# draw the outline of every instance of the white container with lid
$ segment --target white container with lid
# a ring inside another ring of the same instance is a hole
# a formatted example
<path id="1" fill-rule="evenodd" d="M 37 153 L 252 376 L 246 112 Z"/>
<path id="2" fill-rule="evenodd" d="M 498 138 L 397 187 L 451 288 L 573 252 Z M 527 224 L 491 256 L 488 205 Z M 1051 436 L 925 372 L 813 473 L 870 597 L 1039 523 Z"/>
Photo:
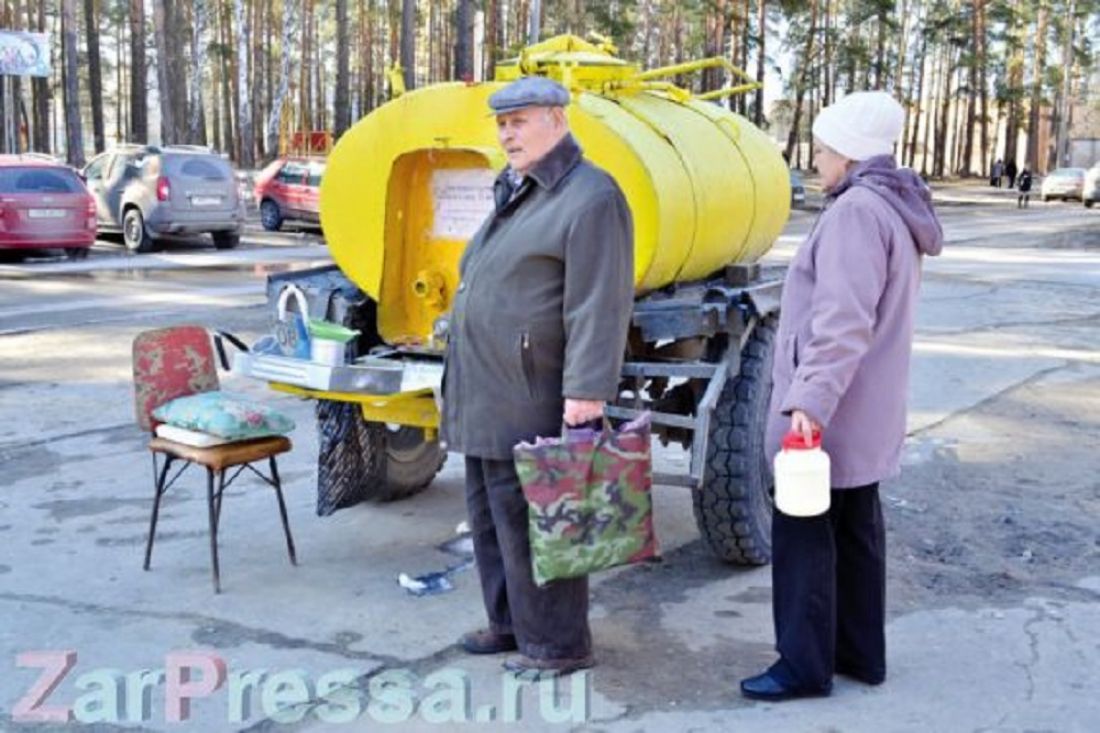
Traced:
<path id="1" fill-rule="evenodd" d="M 774 501 L 777 509 L 787 515 L 797 517 L 808 517 L 822 515 L 830 509 L 830 457 L 822 450 L 820 433 L 814 433 L 811 444 L 807 445 L 801 433 L 790 432 L 783 438 L 781 451 L 776 455 L 774 463 L 775 485 Z"/>

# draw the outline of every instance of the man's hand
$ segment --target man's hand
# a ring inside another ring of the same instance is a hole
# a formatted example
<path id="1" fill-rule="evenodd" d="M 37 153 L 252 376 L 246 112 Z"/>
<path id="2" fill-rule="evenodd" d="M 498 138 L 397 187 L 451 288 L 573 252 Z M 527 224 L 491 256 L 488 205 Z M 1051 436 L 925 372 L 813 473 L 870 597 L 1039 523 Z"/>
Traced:
<path id="1" fill-rule="evenodd" d="M 812 435 L 814 432 L 823 433 L 821 426 L 817 423 L 806 413 L 800 410 L 794 410 L 791 414 L 791 431 L 802 435 L 805 445 L 812 445 Z"/>
<path id="2" fill-rule="evenodd" d="M 563 421 L 568 426 L 575 426 L 602 417 L 604 413 L 604 402 L 597 400 L 587 400 L 566 398 L 564 404 Z"/>

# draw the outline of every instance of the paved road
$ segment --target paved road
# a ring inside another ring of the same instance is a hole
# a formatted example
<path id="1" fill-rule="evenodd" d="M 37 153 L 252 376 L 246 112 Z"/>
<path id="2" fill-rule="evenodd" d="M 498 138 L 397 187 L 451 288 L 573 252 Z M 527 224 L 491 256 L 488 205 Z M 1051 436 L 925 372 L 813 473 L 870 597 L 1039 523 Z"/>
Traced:
<path id="1" fill-rule="evenodd" d="M 290 238 L 225 254 L 195 248 L 131 258 L 103 250 L 84 263 L 34 262 L 0 264 L 0 722 L 2 730 L 43 730 L 9 717 L 39 673 L 17 665 L 17 655 L 36 650 L 74 650 L 77 662 L 47 703 L 73 706 L 84 720 L 101 719 L 97 730 L 307 730 L 342 711 L 313 704 L 295 705 L 276 726 L 272 700 L 303 694 L 315 702 L 326 673 L 351 669 L 349 690 L 370 689 L 386 670 L 408 669 L 419 697 L 429 696 L 427 674 L 468 686 L 471 714 L 506 714 L 508 693 L 496 658 L 466 658 L 453 641 L 482 621 L 474 574 L 456 575 L 454 592 L 429 598 L 410 598 L 395 583 L 396 575 L 442 569 L 457 560 L 445 546 L 463 517 L 461 462 L 452 457 L 430 490 L 406 502 L 354 507 L 322 520 L 313 515 L 316 447 L 311 404 L 267 393 L 260 385 L 229 379 L 227 387 L 266 399 L 297 419 L 296 448 L 282 464 L 301 565 L 287 566 L 271 494 L 251 484 L 234 487 L 227 496 L 222 535 L 223 595 L 210 594 L 202 488 L 198 475 L 185 476 L 166 498 L 151 573 L 139 569 L 151 489 L 143 436 L 133 426 L 128 347 L 137 330 L 187 319 L 217 323 L 254 338 L 266 327 L 261 284 L 267 271 L 323 261 L 324 248 Z M 757 671 L 772 658 L 768 569 L 733 570 L 713 560 L 698 540 L 689 499 L 682 489 L 656 488 L 657 526 L 667 560 L 662 565 L 605 573 L 593 582 L 592 618 L 600 666 L 589 675 L 578 720 L 554 722 L 535 688 L 524 691 L 523 730 L 904 731 L 1094 731 L 1100 714 L 1100 500 L 1096 446 L 1100 441 L 1100 212 L 1058 205 L 1018 212 L 1010 207 L 944 207 L 950 246 L 943 257 L 927 262 L 913 366 L 910 431 L 903 477 L 883 487 L 889 533 L 890 680 L 871 690 L 841 679 L 831 699 L 774 706 L 749 703 L 735 694 L 737 678 Z M 206 650 L 222 658 L 236 682 L 193 704 L 190 724 L 166 724 L 166 688 L 154 683 L 147 717 L 134 691 L 115 687 L 120 676 L 169 667 L 172 650 Z M 813 219 L 799 213 L 769 258 L 787 259 Z M 430 721 L 430 708 L 398 708 L 387 713 L 410 721 L 394 730 L 449 730 Z M 233 703 L 246 679 L 259 680 L 264 691 L 239 711 Z M 660 451 L 659 469 L 683 467 L 681 452 Z M 388 714 L 378 707 L 361 711 L 365 722 Z"/>

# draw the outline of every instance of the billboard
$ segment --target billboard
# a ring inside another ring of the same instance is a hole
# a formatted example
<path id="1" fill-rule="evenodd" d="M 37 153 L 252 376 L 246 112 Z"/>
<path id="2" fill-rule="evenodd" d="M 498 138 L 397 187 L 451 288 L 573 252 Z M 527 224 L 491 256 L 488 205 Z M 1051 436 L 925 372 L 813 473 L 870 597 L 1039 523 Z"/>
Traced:
<path id="1" fill-rule="evenodd" d="M 49 34 L 6 30 L 0 30 L 0 75 L 47 77 L 51 75 L 49 39 Z"/>

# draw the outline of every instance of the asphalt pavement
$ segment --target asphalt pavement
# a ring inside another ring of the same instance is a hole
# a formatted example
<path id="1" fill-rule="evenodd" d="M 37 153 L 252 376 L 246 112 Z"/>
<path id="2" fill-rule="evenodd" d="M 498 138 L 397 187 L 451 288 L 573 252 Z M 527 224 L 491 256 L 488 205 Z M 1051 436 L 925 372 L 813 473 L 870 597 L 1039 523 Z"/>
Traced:
<path id="1" fill-rule="evenodd" d="M 329 262 L 319 235 L 248 233 L 239 251 L 215 252 L 200 241 L 136 257 L 105 241 L 82 263 L 49 258 L 0 262 L 0 670 L 0 730 L 323 730 L 343 722 L 345 729 L 452 730 L 460 717 L 474 730 L 731 731 L 1095 731 L 1100 712 L 1100 425 L 1100 212 L 1068 204 L 1035 205 L 1023 212 L 1001 201 L 942 207 L 948 244 L 943 257 L 927 260 L 914 350 L 909 433 L 903 476 L 883 486 L 889 541 L 888 681 L 874 689 L 840 678 L 831 698 L 774 705 L 745 701 L 736 683 L 773 659 L 769 569 L 729 568 L 710 556 L 698 538 L 686 490 L 661 486 L 654 491 L 664 563 L 603 573 L 593 580 L 592 619 L 598 667 L 558 685 L 516 685 L 493 657 L 469 658 L 454 644 L 460 634 L 484 624 L 475 572 L 458 572 L 451 593 L 415 598 L 398 586 L 397 576 L 441 570 L 464 558 L 456 530 L 464 518 L 461 459 L 452 456 L 431 489 L 407 501 L 356 506 L 326 518 L 315 517 L 316 438 L 311 403 L 270 392 L 261 384 L 227 376 L 223 386 L 270 402 L 296 419 L 295 448 L 281 464 L 300 565 L 287 563 L 274 498 L 260 484 L 240 483 L 227 492 L 221 537 L 222 595 L 211 593 L 203 481 L 192 471 L 165 497 L 151 571 L 140 569 L 153 487 L 145 439 L 133 422 L 129 343 L 140 329 L 194 321 L 257 338 L 270 327 L 262 286 L 268 273 Z M 814 221 L 813 211 L 796 213 L 767 261 L 786 262 Z M 671 447 L 657 451 L 657 470 L 683 470 L 684 453 Z M 59 679 L 42 701 L 36 684 L 46 672 Z M 52 713 L 68 723 L 33 720 Z"/>

